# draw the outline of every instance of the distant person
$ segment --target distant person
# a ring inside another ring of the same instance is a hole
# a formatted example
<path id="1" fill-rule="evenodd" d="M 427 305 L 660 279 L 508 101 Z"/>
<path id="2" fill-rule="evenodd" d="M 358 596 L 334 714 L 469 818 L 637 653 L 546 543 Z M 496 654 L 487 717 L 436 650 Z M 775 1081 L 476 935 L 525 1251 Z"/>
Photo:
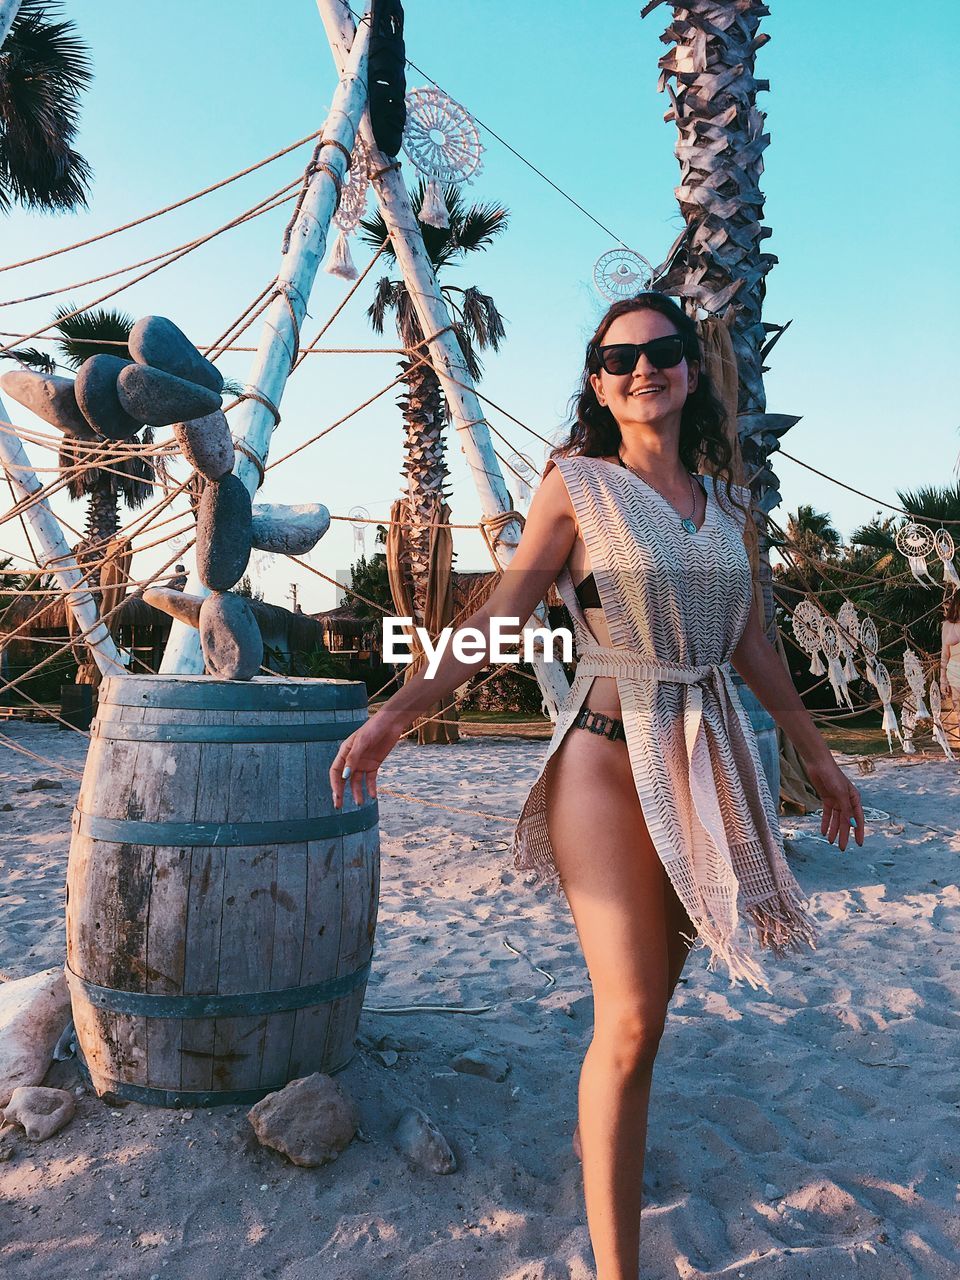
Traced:
<path id="1" fill-rule="evenodd" d="M 592 982 L 595 1026 L 579 1079 L 579 1110 L 586 1210 L 599 1276 L 637 1276 L 648 1105 L 654 1064 L 672 994 L 696 935 L 733 979 L 769 986 L 755 947 L 781 954 L 816 946 L 817 930 L 800 887 L 786 863 L 776 807 L 762 768 L 757 742 L 730 675 L 734 667 L 792 740 L 824 805 L 821 832 L 845 850 L 852 830 L 862 846 L 865 824 L 859 792 L 836 763 L 758 619 L 745 534 L 749 489 L 730 484 L 731 447 L 723 431 L 724 414 L 705 373 L 695 323 L 666 295 L 650 291 L 612 305 L 588 345 L 569 438 L 553 451 L 532 501 L 516 553 L 487 602 L 462 624 L 488 637 L 491 617 L 528 619 L 555 580 L 573 621 L 580 661 L 538 777 L 525 800 L 513 837 L 514 865 L 563 886 Z M 457 660 L 450 643 L 432 681 L 421 671 L 340 746 L 329 773 L 335 805 L 341 805 L 346 778 L 358 803 L 375 794 L 378 768 L 412 721 L 482 667 Z"/>
<path id="2" fill-rule="evenodd" d="M 176 576 L 171 577 L 168 584 L 170 589 L 183 592 L 188 582 L 188 575 L 184 564 L 179 563 L 174 566 L 174 572 Z"/>
<path id="3" fill-rule="evenodd" d="M 954 590 L 944 602 L 941 636 L 940 688 L 942 693 L 950 700 L 955 711 L 960 711 L 960 590 Z"/>

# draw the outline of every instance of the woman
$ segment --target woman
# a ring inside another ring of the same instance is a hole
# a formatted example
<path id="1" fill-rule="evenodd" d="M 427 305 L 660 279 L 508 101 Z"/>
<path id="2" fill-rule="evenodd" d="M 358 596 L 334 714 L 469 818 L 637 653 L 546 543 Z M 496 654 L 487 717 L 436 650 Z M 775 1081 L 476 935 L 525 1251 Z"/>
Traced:
<path id="1" fill-rule="evenodd" d="M 594 989 L 594 1033 L 580 1075 L 579 1110 L 586 1209 L 599 1280 L 635 1280 L 638 1266 L 643 1165 L 652 1070 L 668 1007 L 695 931 L 735 976 L 766 985 L 738 924 L 738 891 L 761 942 L 776 952 L 815 942 L 815 928 L 785 862 L 777 820 L 752 733 L 728 676 L 731 662 L 795 743 L 823 803 L 822 833 L 845 849 L 852 825 L 862 846 L 865 828 L 859 794 L 834 761 L 757 619 L 743 531 L 746 513 L 707 476 L 692 475 L 701 457 L 729 478 L 730 446 L 722 434 L 722 413 L 704 375 L 695 325 L 670 298 L 652 291 L 611 306 L 590 342 L 570 439 L 549 460 L 513 560 L 486 604 L 463 624 L 483 631 L 492 616 L 527 618 L 555 580 L 574 621 L 579 657 L 574 686 L 562 707 L 543 769 L 524 804 L 514 837 L 515 864 L 557 881 L 569 903 Z M 377 768 L 416 716 L 479 668 L 456 660 L 450 646 L 431 683 L 417 676 L 341 746 L 329 773 L 335 804 L 341 804 L 346 773 L 358 804 L 363 780 L 375 796 Z"/>
<path id="2" fill-rule="evenodd" d="M 944 699 L 942 714 L 942 724 L 948 745 L 955 750 L 960 744 L 960 590 L 952 590 L 943 603 L 943 620 L 941 634 L 940 689 Z"/>

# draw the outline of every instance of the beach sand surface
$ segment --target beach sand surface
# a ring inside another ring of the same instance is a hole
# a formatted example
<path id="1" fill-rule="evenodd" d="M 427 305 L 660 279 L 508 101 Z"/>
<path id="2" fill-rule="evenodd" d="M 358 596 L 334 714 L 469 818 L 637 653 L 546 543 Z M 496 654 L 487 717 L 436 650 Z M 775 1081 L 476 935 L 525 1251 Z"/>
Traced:
<path id="1" fill-rule="evenodd" d="M 243 1106 L 186 1112 L 81 1098 L 74 1122 L 45 1144 L 0 1137 L 12 1156 L 0 1164 L 0 1274 L 13 1280 L 89 1275 L 127 1279 L 358 1280 L 586 1280 L 595 1275 L 584 1213 L 580 1167 L 572 1149 L 579 1067 L 592 1033 L 592 991 L 566 900 L 514 873 L 508 852 L 513 820 L 542 763 L 545 743 L 484 736 L 450 746 L 399 745 L 380 774 L 382 787 L 491 817 L 443 811 L 380 794 L 383 886 L 367 1005 L 492 1005 L 489 1013 L 363 1013 L 357 1057 L 337 1078 L 359 1107 L 362 1134 L 330 1166 L 301 1170 L 256 1143 Z M 870 805 L 890 816 L 869 826 L 866 846 L 841 851 L 819 838 L 819 817 L 782 818 L 792 867 L 811 900 L 823 933 L 819 951 L 766 962 L 774 994 L 733 988 L 694 951 L 675 995 L 655 1072 L 650 1117 L 641 1270 L 644 1280 L 944 1280 L 960 1276 L 960 948 L 960 764 L 931 755 L 879 757 L 874 773 L 861 777 L 847 757 L 837 756 Z M 64 871 L 85 740 L 37 723 L 4 727 L 12 742 L 73 773 L 1 748 L 0 809 L 0 972 L 13 979 L 64 961 Z M 413 1170 L 391 1144 L 396 1117 L 411 1103 L 427 1111 L 449 1140 L 460 1167 L 447 1176 Z M 456 1054 L 480 1046 L 504 1056 L 511 1066 L 503 1082 L 451 1072 Z M 393 1066 L 384 1066 L 375 1049 L 383 1035 L 407 1043 Z M 75 1062 L 53 1065 L 47 1083 L 76 1086 Z M 60 789 L 30 790 L 38 776 L 63 782 Z"/>

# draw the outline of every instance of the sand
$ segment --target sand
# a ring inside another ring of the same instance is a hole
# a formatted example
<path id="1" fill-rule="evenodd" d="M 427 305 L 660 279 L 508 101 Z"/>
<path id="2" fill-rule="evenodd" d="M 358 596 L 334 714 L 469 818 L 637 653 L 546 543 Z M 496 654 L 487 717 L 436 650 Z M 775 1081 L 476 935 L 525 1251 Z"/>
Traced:
<path id="1" fill-rule="evenodd" d="M 42 1145 L 15 1139 L 12 1159 L 0 1165 L 0 1272 L 13 1280 L 45 1280 L 54 1275 L 113 1277 L 445 1280 L 585 1280 L 595 1274 L 585 1221 L 579 1165 L 571 1149 L 579 1066 L 590 1037 L 593 999 L 568 906 L 548 888 L 529 888 L 508 864 L 509 823 L 436 810 L 381 796 L 382 896 L 368 1006 L 420 1003 L 493 1005 L 488 1013 L 363 1014 L 359 1055 L 337 1078 L 359 1105 L 363 1130 L 333 1165 L 303 1170 L 255 1144 L 244 1107 L 186 1112 L 106 1104 L 84 1095 L 72 1125 Z M 933 1280 L 960 1275 L 957 1197 L 960 1166 L 960 890 L 960 764 L 932 755 L 882 757 L 867 777 L 838 755 L 869 804 L 890 816 L 869 826 L 865 848 L 843 852 L 819 839 L 819 818 L 783 818 L 792 867 L 813 901 L 823 937 L 817 954 L 768 961 L 774 994 L 734 989 L 695 952 L 674 998 L 655 1074 L 650 1119 L 641 1274 L 646 1279 Z M 0 971 L 17 978 L 63 960 L 63 881 L 77 779 L 0 747 L 0 845 Z M 452 747 L 399 745 L 381 774 L 381 786 L 489 814 L 515 815 L 544 755 L 545 743 L 482 737 Z M 391 1143 L 391 1129 L 402 1106 L 412 1103 L 429 1112 L 455 1149 L 460 1168 L 446 1177 L 411 1171 Z M 80 770 L 84 741 L 40 724 L 3 726 L 15 743 Z M 511 1063 L 503 1083 L 450 1072 L 450 1059 L 472 1046 L 495 1050 Z M 392 1067 L 379 1061 L 374 1045 L 385 1034 L 409 1044 Z M 47 1083 L 74 1086 L 77 1068 L 72 1061 L 54 1064 Z M 62 780 L 63 790 L 29 791 L 38 775 Z"/>

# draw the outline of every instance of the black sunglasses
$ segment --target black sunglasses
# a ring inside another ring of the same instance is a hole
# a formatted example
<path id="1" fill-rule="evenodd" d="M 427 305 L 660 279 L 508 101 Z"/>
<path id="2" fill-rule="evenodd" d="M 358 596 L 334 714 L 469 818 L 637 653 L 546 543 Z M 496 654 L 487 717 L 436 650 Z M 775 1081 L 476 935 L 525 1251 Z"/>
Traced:
<path id="1" fill-rule="evenodd" d="M 594 372 L 600 367 L 611 375 L 625 375 L 633 372 L 642 353 L 658 369 L 672 368 L 678 365 L 684 357 L 684 338 L 678 334 L 660 337 L 642 344 L 621 343 L 592 347 L 592 361 L 595 365 Z"/>

